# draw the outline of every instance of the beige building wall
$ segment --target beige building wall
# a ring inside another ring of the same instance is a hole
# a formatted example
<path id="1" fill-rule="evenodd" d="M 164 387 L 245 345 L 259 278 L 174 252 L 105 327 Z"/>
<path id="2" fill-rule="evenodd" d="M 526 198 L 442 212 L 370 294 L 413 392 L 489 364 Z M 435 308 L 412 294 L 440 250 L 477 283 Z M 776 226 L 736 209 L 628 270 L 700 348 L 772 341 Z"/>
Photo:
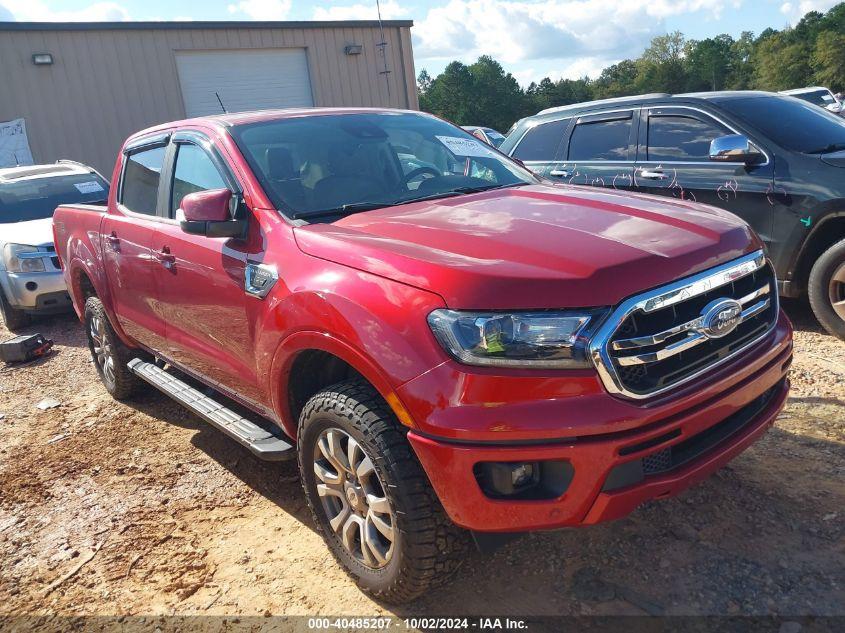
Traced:
<path id="1" fill-rule="evenodd" d="M 35 163 L 67 158 L 89 163 L 110 179 L 115 156 L 124 139 L 133 132 L 152 125 L 186 117 L 175 59 L 175 51 L 293 47 L 305 48 L 315 106 L 367 106 L 418 109 L 409 21 L 384 21 L 383 27 L 388 73 L 384 74 L 384 61 L 378 46 L 383 37 L 377 22 L 233 23 L 122 23 L 65 24 L 0 23 L 0 122 L 24 117 Z M 31 58 L 34 53 L 52 53 L 54 64 L 37 67 Z M 364 46 L 360 55 L 346 55 L 344 48 L 352 43 Z"/>

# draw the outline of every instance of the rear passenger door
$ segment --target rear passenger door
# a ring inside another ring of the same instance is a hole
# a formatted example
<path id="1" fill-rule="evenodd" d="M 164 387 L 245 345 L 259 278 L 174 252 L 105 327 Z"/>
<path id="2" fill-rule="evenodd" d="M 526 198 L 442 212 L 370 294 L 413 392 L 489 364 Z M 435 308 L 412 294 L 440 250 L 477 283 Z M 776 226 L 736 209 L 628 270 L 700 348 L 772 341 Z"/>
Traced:
<path id="1" fill-rule="evenodd" d="M 773 179 L 773 164 L 767 155 L 759 164 L 749 165 L 733 162 L 709 161 L 710 142 L 716 138 L 740 132 L 710 113 L 691 107 L 674 106 L 670 107 L 656 106 L 643 109 L 639 138 L 639 152 L 635 173 L 635 181 L 639 191 L 709 204 L 726 209 L 740 216 L 768 243 L 771 239 L 773 208 L 770 201 Z"/>
<path id="2" fill-rule="evenodd" d="M 565 143 L 566 147 L 565 160 L 556 164 L 554 172 L 558 178 L 570 184 L 597 186 L 629 191 L 633 185 L 633 163 L 635 158 L 638 120 L 636 109 L 617 110 L 582 114 L 575 119 Z"/>
<path id="3" fill-rule="evenodd" d="M 538 175 L 543 177 L 556 178 L 560 177 L 555 173 L 562 145 L 571 124 L 572 118 L 564 118 L 540 122 L 528 128 L 523 136 L 509 154 L 524 163 L 526 167 Z"/>

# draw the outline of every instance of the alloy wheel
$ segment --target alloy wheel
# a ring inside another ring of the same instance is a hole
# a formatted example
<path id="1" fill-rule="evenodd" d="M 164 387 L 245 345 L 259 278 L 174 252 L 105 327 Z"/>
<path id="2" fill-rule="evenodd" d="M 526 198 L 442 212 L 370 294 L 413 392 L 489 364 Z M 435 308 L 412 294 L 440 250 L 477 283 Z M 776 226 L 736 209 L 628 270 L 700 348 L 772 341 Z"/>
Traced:
<path id="1" fill-rule="evenodd" d="M 839 317 L 845 320 L 845 263 L 842 263 L 832 274 L 829 284 L 829 297 L 833 309 Z"/>
<path id="2" fill-rule="evenodd" d="M 106 381 L 110 385 L 115 384 L 114 359 L 113 350 L 106 333 L 105 324 L 102 319 L 97 316 L 93 316 L 90 320 L 89 334 L 90 334 L 94 356 L 98 365 L 101 370 Z"/>
<path id="3" fill-rule="evenodd" d="M 368 567 L 378 569 L 385 567 L 393 555 L 396 532 L 396 521 L 382 483 L 370 458 L 359 443 L 347 433 L 337 428 L 328 428 L 321 433 L 314 450 L 314 471 L 317 477 L 316 488 L 330 526 L 348 552 L 356 559 Z"/>

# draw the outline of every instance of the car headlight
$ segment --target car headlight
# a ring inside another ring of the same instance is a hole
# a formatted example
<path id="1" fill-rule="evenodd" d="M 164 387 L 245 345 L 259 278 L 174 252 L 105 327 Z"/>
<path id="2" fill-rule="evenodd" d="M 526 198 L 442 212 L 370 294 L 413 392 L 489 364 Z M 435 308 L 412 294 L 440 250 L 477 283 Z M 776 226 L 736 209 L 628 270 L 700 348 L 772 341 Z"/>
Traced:
<path id="1" fill-rule="evenodd" d="M 447 352 L 460 362 L 470 365 L 524 368 L 582 368 L 591 365 L 586 351 L 589 336 L 598 324 L 606 310 L 562 311 L 542 311 L 518 313 L 476 312 L 439 309 L 429 313 L 428 322 L 437 339 Z"/>
<path id="2" fill-rule="evenodd" d="M 49 254 L 45 253 L 41 254 L 35 246 L 10 243 L 6 244 L 3 252 L 5 265 L 8 272 L 28 273 L 33 272 L 45 272 L 45 267 L 43 258 Z M 26 257 L 27 254 L 39 253 L 37 257 Z"/>

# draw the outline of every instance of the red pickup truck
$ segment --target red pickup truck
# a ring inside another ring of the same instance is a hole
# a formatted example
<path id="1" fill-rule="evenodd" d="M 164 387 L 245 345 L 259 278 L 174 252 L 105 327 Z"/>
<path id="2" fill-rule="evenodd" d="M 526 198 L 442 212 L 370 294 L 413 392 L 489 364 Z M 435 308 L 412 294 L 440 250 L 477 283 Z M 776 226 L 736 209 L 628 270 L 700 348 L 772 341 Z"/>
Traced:
<path id="1" fill-rule="evenodd" d="M 725 211 L 677 200 L 548 183 L 457 127 L 424 113 L 372 109 L 322 109 L 231 114 L 162 125 L 131 136 L 117 158 L 107 209 L 68 204 L 54 212 L 55 248 L 102 381 L 114 398 L 128 398 L 142 380 L 162 390 L 263 459 L 298 458 L 305 495 L 329 548 L 362 588 L 388 601 L 409 600 L 450 575 L 473 539 L 484 548 L 511 533 L 592 524 L 625 516 L 645 500 L 672 496 L 709 475 L 761 437 L 785 403 L 792 352 L 791 325 L 779 309 L 775 278 L 760 242 L 744 223 Z"/>

